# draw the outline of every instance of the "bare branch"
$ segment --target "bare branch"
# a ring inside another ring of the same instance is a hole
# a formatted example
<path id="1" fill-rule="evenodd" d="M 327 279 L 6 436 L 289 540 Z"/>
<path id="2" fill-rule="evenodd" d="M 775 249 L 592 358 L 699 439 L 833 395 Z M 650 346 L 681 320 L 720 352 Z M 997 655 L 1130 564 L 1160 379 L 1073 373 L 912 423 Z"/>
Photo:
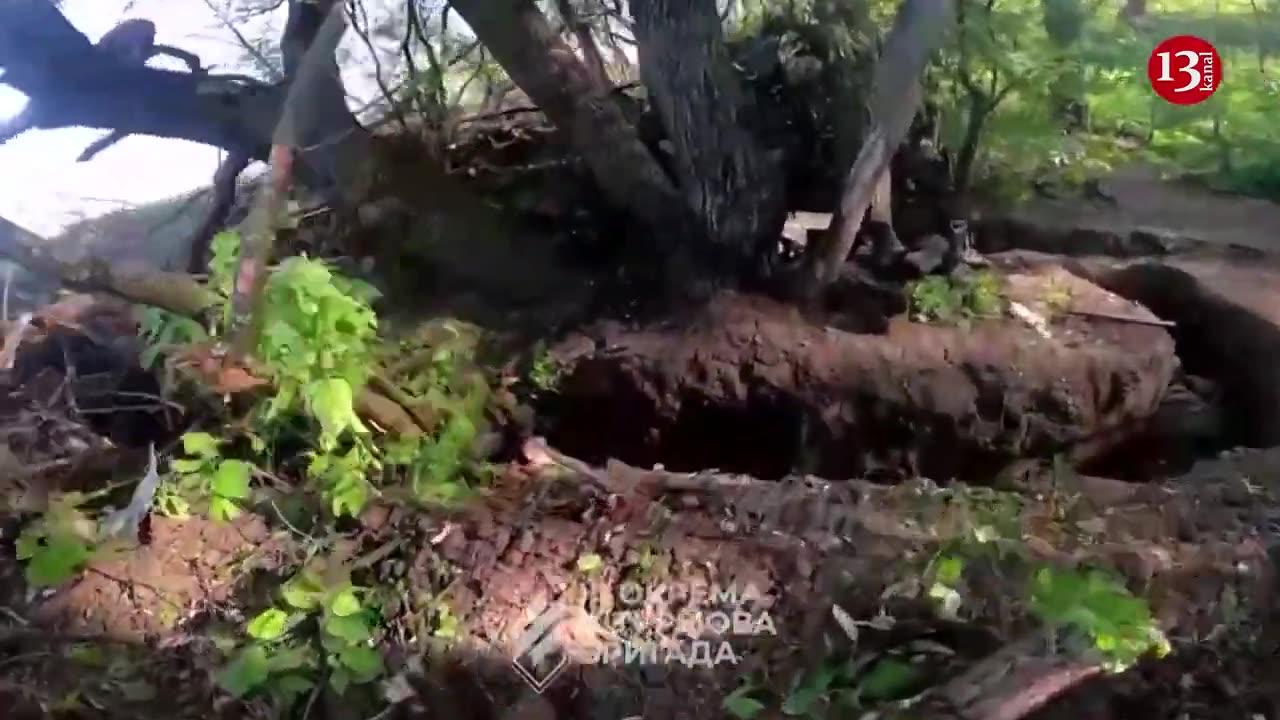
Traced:
<path id="1" fill-rule="evenodd" d="M 809 291 L 838 279 L 842 265 L 854 246 L 865 215 L 871 204 L 882 176 L 887 170 L 894 151 L 905 137 L 921 99 L 920 77 L 929 57 L 940 42 L 944 31 L 955 18 L 951 0 L 903 0 L 874 74 L 871 103 L 872 126 L 845 181 L 837 214 L 827 235 L 806 251 L 806 260 L 814 286 Z"/>

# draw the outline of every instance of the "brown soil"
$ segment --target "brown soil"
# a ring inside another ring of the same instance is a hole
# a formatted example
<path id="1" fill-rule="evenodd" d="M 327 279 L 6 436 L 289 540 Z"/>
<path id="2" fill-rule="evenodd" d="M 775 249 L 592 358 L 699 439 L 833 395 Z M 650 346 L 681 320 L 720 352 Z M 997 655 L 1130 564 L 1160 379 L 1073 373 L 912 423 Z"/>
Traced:
<path id="1" fill-rule="evenodd" d="M 978 322 L 966 330 L 895 322 L 885 336 L 859 335 L 817 323 L 766 301 L 728 295 L 676 324 L 602 328 L 556 349 L 575 364 L 563 385 L 558 446 L 602 462 L 608 456 L 694 469 L 715 465 L 782 481 L 705 473 L 686 478 L 619 464 L 564 472 L 544 462 L 505 465 L 484 499 L 453 514 L 377 505 L 335 540 L 391 592 L 382 644 L 391 672 L 386 685 L 340 698 L 322 692 L 297 717 L 362 720 L 369 717 L 580 720 L 723 718 L 722 697 L 748 675 L 776 696 L 826 661 L 870 662 L 888 653 L 910 653 L 933 685 L 976 696 L 1004 677 L 1004 665 L 977 679 L 961 674 L 1024 638 L 1031 625 L 1020 598 L 1033 561 L 1096 565 L 1113 570 L 1145 598 L 1174 644 L 1173 656 L 1083 683 L 1031 716 L 1039 720 L 1247 720 L 1280 717 L 1280 583 L 1280 453 L 1250 449 L 1199 463 L 1185 475 L 1137 485 L 1036 464 L 1073 444 L 1102 449 L 1156 409 L 1177 370 L 1174 351 L 1226 386 L 1231 407 L 1257 407 L 1256 425 L 1269 433 L 1275 352 L 1276 299 L 1263 268 L 1185 258 L 1117 267 L 1056 261 L 1138 299 L 1177 327 L 1151 325 L 1151 314 L 1047 263 L 999 260 L 1017 300 L 1053 317 L 1050 341 L 1013 322 Z M 54 490 L 91 489 L 141 474 L 138 454 L 109 447 L 36 382 L 0 398 L 0 480 L 7 505 L 0 521 L 0 705 L 6 717 L 267 718 L 263 702 L 233 703 L 210 680 L 242 623 L 266 603 L 264 575 L 316 548 L 269 512 L 226 525 L 152 517 L 147 541 L 49 594 L 29 592 L 11 547 L 18 527 Z M 556 630 L 568 655 L 581 658 L 599 647 L 601 627 L 631 639 L 651 636 L 658 620 L 708 603 L 690 589 L 749 585 L 759 592 L 746 607 L 771 616 L 777 634 L 728 639 L 739 663 L 711 668 L 667 664 L 602 666 L 575 663 L 538 695 L 512 669 L 512 644 L 535 614 L 556 601 L 579 610 Z M 1008 518 L 1011 554 L 966 571 L 958 617 L 944 621 L 921 595 L 922 567 L 998 505 L 991 491 L 911 479 L 892 486 L 861 479 L 827 483 L 791 474 L 795 467 L 838 478 L 883 469 L 949 478 L 988 471 L 1030 457 Z M 644 613 L 625 613 L 623 582 L 672 589 Z M 1046 286 L 1067 283 L 1077 314 L 1048 312 Z M 856 641 L 832 619 L 833 605 L 862 625 Z M 956 720 L 957 711 L 913 710 L 912 720 Z M 452 639 L 437 627 L 442 606 L 460 621 Z M 824 522 L 834 507 L 845 513 L 836 533 Z M 384 713 L 383 690 L 402 700 Z"/>
<path id="2" fill-rule="evenodd" d="M 797 465 L 824 477 L 843 478 L 881 471 L 892 475 L 922 474 L 939 480 L 989 478 L 1017 459 L 1050 455 L 1133 423 L 1153 412 L 1176 366 L 1172 340 L 1163 327 L 1065 316 L 1053 321 L 1050 340 L 1015 320 L 980 320 L 965 328 L 930 325 L 895 319 L 886 335 L 854 334 L 803 319 L 797 311 L 756 298 L 727 294 L 682 323 L 604 331 L 596 351 L 578 360 L 561 386 L 555 444 L 587 458 L 618 457 L 644 466 L 659 462 L 676 469 L 719 468 L 778 478 Z M 1050 284 L 1069 285 L 1079 306 L 1126 316 L 1143 310 L 1051 267 L 1009 277 L 1010 296 L 1042 309 Z M 569 341 L 580 353 L 582 338 Z"/>

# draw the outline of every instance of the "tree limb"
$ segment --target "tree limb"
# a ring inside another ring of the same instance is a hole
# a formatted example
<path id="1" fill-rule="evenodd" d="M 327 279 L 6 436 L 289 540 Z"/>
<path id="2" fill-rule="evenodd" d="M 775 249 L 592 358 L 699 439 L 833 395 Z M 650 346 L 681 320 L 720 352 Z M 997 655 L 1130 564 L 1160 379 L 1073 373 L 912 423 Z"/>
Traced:
<path id="1" fill-rule="evenodd" d="M 839 278 L 841 267 L 853 248 L 865 215 L 872 202 L 878 182 L 887 170 L 895 150 L 905 138 L 922 96 L 920 78 L 931 54 L 941 41 L 944 32 L 955 18 L 951 0 L 903 0 L 875 71 L 870 106 L 872 117 L 871 129 L 844 183 L 838 210 L 828 234 L 806 251 L 806 260 L 813 291 Z"/>
<path id="2" fill-rule="evenodd" d="M 115 130 L 97 139 L 86 147 L 76 159 L 77 163 L 87 162 L 95 157 L 102 151 L 129 136 L 129 133 L 119 130 Z"/>
<path id="3" fill-rule="evenodd" d="M 535 3 L 525 0 L 512 3 L 487 0 L 455 0 L 452 4 L 511 78 L 573 143 L 611 204 L 639 220 L 650 222 L 666 236 L 679 236 L 688 223 L 675 188 L 606 90 L 596 86 L 580 60 L 555 32 Z"/>
<path id="4" fill-rule="evenodd" d="M 193 274 L 205 273 L 207 256 L 213 237 L 226 226 L 226 221 L 235 202 L 238 178 L 247 167 L 251 160 L 247 154 L 234 152 L 228 154 L 216 170 L 213 180 L 213 195 L 211 205 L 200 227 L 194 232 L 189 241 L 190 253 L 188 264 L 188 271 Z"/>

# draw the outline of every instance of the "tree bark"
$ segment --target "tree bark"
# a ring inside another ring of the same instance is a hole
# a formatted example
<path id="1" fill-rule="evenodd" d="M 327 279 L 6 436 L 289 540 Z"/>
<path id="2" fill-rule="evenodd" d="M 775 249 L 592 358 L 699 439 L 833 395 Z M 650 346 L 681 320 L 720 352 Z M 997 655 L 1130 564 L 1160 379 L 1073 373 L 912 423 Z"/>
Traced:
<path id="1" fill-rule="evenodd" d="M 592 30 L 591 24 L 583 20 L 573 4 L 573 0 L 557 0 L 557 10 L 566 26 L 573 35 L 579 47 L 585 67 L 596 85 L 603 88 L 611 88 L 612 86 L 605 64 Z"/>
<path id="2" fill-rule="evenodd" d="M 658 231 L 657 238 L 673 247 L 693 229 L 672 184 L 610 95 L 593 82 L 590 74 L 568 45 L 557 35 L 533 0 L 455 0 L 453 6 L 510 76 L 567 137 L 591 171 L 609 203 Z"/>
<path id="3" fill-rule="evenodd" d="M 674 146 L 676 172 L 686 204 L 700 224 L 700 233 L 736 273 L 748 272 L 762 252 L 772 251 L 786 217 L 785 189 L 779 161 L 766 155 L 749 131 L 753 113 L 729 57 L 722 34 L 721 23 L 714 0 L 633 0 L 631 7 L 638 45 L 642 80 Z"/>
<path id="4" fill-rule="evenodd" d="M 853 248 L 864 218 L 895 150 L 906 136 L 922 95 L 920 78 L 930 55 L 941 41 L 944 32 L 955 17 L 951 0 L 903 0 L 875 70 L 870 107 L 872 118 L 871 128 L 845 181 L 838 210 L 827 235 L 805 254 L 813 291 L 839 278 L 841 267 Z"/>

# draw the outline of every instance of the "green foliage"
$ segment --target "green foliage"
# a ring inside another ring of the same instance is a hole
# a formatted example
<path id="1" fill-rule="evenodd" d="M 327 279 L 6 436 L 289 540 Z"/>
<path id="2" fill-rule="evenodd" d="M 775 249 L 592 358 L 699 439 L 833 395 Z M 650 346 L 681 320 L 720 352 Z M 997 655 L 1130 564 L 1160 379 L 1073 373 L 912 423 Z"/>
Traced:
<path id="1" fill-rule="evenodd" d="M 1146 600 L 1133 595 L 1112 576 L 1100 570 L 1064 568 L 1038 561 L 1030 563 L 1030 580 L 1025 601 L 1031 612 L 1052 634 L 1064 627 L 1084 633 L 1091 640 L 1092 650 L 1102 657 L 1104 667 L 1111 671 L 1122 671 L 1151 651 L 1161 656 L 1169 651 L 1168 641 L 1155 623 Z M 1026 561 L 1019 516 L 1019 497 L 1011 493 L 966 490 L 952 493 L 968 517 L 959 538 L 943 546 L 931 560 L 925 573 L 927 593 L 943 615 L 955 618 L 963 601 L 964 575 L 971 562 L 1002 558 L 1008 552 Z"/>
<path id="2" fill-rule="evenodd" d="M 89 498 L 79 493 L 67 493 L 51 499 L 49 508 L 42 516 L 25 527 L 15 542 L 17 559 L 26 561 L 25 574 L 28 583 L 34 586 L 57 586 L 73 577 L 94 557 L 97 526 L 79 507 Z"/>
<path id="3" fill-rule="evenodd" d="M 372 682 L 385 673 L 383 658 L 373 646 L 375 633 L 381 622 L 380 612 L 369 600 L 373 593 L 367 588 L 354 586 L 343 572 L 332 575 L 319 569 L 307 568 L 296 574 L 280 587 L 280 603 L 258 613 L 244 627 L 250 640 L 239 647 L 217 676 L 218 685 L 238 699 L 264 693 L 286 708 L 317 682 L 319 673 L 324 672 L 329 685 L 341 695 L 349 686 Z"/>
<path id="4" fill-rule="evenodd" d="M 1125 670 L 1151 651 L 1162 657 L 1170 652 L 1169 642 L 1153 620 L 1149 606 L 1144 600 L 1135 597 L 1113 576 L 1100 570 L 1064 570 L 1044 565 L 1033 574 L 1029 591 L 1031 610 L 1049 627 L 1071 627 L 1088 635 L 1094 647 L 1104 658 L 1107 669 L 1116 672 Z"/>
<path id="5" fill-rule="evenodd" d="M 533 358 L 529 372 L 529 380 L 533 387 L 540 391 L 549 392 L 555 389 L 559 384 L 563 371 L 556 359 L 544 348 L 540 348 Z"/>
<path id="6" fill-rule="evenodd" d="M 175 493 L 184 499 L 188 497 L 207 498 L 209 518 L 224 523 L 241 515 L 241 504 L 249 499 L 251 494 L 250 480 L 254 469 L 253 465 L 243 460 L 223 458 L 217 437 L 205 432 L 188 432 L 182 438 L 184 457 L 173 459 L 171 466 L 174 477 Z"/>
<path id="7" fill-rule="evenodd" d="M 1268 50 L 1280 39 L 1280 19 L 1276 7 L 1244 0 L 1221 0 L 1210 5 L 1167 0 L 1149 7 L 1149 27 L 1139 32 L 1117 19 L 1112 5 L 1071 0 L 1020 2 L 997 0 L 989 5 L 966 3 L 963 19 L 934 63 L 929 77 L 931 98 L 941 110 L 941 133 L 944 144 L 960 155 L 968 135 L 979 139 L 972 175 L 989 193 L 1005 201 L 1025 198 L 1038 181 L 1071 187 L 1134 160 L 1166 167 L 1171 171 L 1201 177 L 1214 188 L 1280 198 L 1280 137 L 1275 136 L 1270 119 L 1275 93 L 1274 62 Z M 1195 106 L 1173 106 L 1151 91 L 1145 67 L 1153 45 L 1168 36 L 1191 33 L 1215 43 L 1222 58 L 1222 84 L 1211 99 Z M 1081 98 L 1088 107 L 1086 127 L 1068 134 L 1052 108 L 1064 98 Z"/>
<path id="8" fill-rule="evenodd" d="M 972 319 L 998 316 L 1003 309 L 1003 290 L 1001 278 L 991 271 L 982 271 L 963 276 L 958 279 L 939 275 L 930 275 L 909 285 L 910 308 L 912 316 L 920 321 L 952 324 L 965 322 Z"/>
<path id="9" fill-rule="evenodd" d="M 138 359 L 142 367 L 148 369 L 154 367 L 158 358 L 165 350 L 206 340 L 209 336 L 204 327 L 194 320 L 159 308 L 149 307 L 143 311 L 140 333 L 145 347 Z"/>

